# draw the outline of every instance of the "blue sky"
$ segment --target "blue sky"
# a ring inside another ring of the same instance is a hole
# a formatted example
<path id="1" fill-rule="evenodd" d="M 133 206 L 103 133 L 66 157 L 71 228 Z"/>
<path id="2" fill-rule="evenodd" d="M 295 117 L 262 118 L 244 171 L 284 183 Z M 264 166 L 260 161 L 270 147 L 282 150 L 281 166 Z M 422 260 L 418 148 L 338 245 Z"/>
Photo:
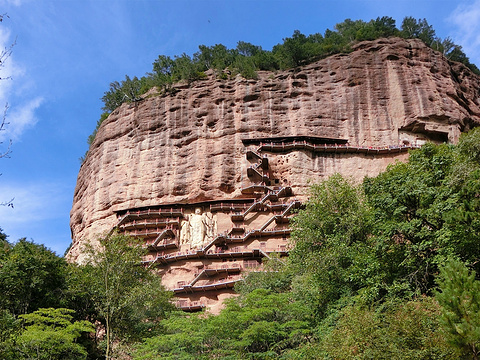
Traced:
<path id="1" fill-rule="evenodd" d="M 10 80 L 0 81 L 0 108 L 9 103 L 7 130 L 0 133 L 0 153 L 10 138 L 13 142 L 10 158 L 0 159 L 0 202 L 14 198 L 14 208 L 0 206 L 0 226 L 12 242 L 24 237 L 46 245 L 61 256 L 70 243 L 69 215 L 81 157 L 87 149 L 86 139 L 93 130 L 101 112 L 102 103 L 100 99 L 112 81 L 124 79 L 125 75 L 140 77 L 151 70 L 152 62 L 161 54 L 172 56 L 185 52 L 191 56 L 201 44 L 208 46 L 221 43 L 230 48 L 235 47 L 238 41 L 247 41 L 269 50 L 297 29 L 306 34 L 322 32 L 347 18 L 367 20 L 381 16 L 390 16 L 396 19 L 398 28 L 405 16 L 427 19 L 442 39 L 448 36 L 463 47 L 472 62 L 480 66 L 480 0 L 455 1 L 451 0 L 343 0 L 224 0 L 220 1 L 144 0 L 0 0 L 0 14 L 7 13 L 9 18 L 0 23 L 0 46 L 4 48 L 16 40 L 12 55 L 0 70 L 0 78 L 11 76 Z"/>

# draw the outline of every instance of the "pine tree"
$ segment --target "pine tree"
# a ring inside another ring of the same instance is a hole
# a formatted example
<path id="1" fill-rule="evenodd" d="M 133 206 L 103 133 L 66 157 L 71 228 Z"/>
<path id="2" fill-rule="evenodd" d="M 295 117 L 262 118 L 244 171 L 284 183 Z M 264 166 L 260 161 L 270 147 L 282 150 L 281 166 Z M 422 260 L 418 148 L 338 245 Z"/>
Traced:
<path id="1" fill-rule="evenodd" d="M 442 307 L 442 317 L 441 319 L 450 343 L 461 351 L 465 359 L 479 359 L 480 351 L 480 281 L 475 279 L 475 273 L 469 271 L 463 263 L 457 260 L 450 259 L 444 266 L 440 268 L 440 274 L 437 281 L 439 288 L 435 295 L 436 299 Z"/>

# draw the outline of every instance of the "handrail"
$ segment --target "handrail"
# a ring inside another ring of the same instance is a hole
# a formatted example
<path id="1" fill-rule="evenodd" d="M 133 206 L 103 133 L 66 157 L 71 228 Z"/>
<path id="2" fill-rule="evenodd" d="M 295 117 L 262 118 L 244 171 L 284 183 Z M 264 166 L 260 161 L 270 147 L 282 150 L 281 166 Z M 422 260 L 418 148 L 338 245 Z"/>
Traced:
<path id="1" fill-rule="evenodd" d="M 203 253 L 204 252 L 207 251 L 210 247 L 214 245 L 215 243 L 216 242 L 221 239 L 224 239 L 228 236 L 225 234 L 217 234 L 217 236 L 212 239 L 212 241 L 202 248 Z"/>
<path id="2" fill-rule="evenodd" d="M 262 160 L 264 156 L 260 155 L 257 151 L 253 150 L 247 150 L 246 155 L 248 160 L 249 156 L 248 158 L 249 153 L 257 157 L 258 160 Z"/>
<path id="3" fill-rule="evenodd" d="M 174 227 L 172 226 L 168 226 L 170 227 L 154 228 L 134 229 L 134 230 L 127 233 L 131 236 L 136 237 L 150 237 L 155 236 L 157 237 L 167 231 L 171 231 L 172 235 L 175 236 Z"/>
<path id="4" fill-rule="evenodd" d="M 143 210 L 138 210 L 130 209 L 126 210 L 125 214 L 121 217 L 121 221 L 122 220 L 127 217 L 133 217 L 157 215 L 159 216 L 177 214 L 183 215 L 184 213 L 184 209 L 182 208 L 176 208 L 170 207 L 172 208 L 161 208 L 154 210 L 150 208 Z"/>
<path id="5" fill-rule="evenodd" d="M 265 185 L 264 182 L 259 182 L 261 183 L 255 183 L 248 186 L 244 187 L 241 189 L 242 193 L 247 190 L 253 188 L 259 188 L 263 190 L 272 191 L 273 189 L 269 186 Z"/>
<path id="6" fill-rule="evenodd" d="M 177 308 L 182 310 L 185 311 L 198 311 L 206 307 L 206 305 L 198 301 L 188 302 L 180 300 L 178 300 L 175 305 L 176 305 Z"/>
<path id="7" fill-rule="evenodd" d="M 191 286 L 193 286 L 204 274 L 208 274 L 208 272 L 212 272 L 217 273 L 226 272 L 227 274 L 230 272 L 239 272 L 243 269 L 239 266 L 230 268 L 208 269 L 208 268 L 202 270 L 189 284 Z"/>
<path id="8" fill-rule="evenodd" d="M 249 172 L 252 172 L 262 179 L 264 181 L 269 180 L 269 175 L 266 175 L 258 171 L 258 167 L 260 167 L 261 163 L 257 163 L 247 168 L 247 176 L 249 177 L 254 175 Z"/>
<path id="9" fill-rule="evenodd" d="M 236 279 L 234 280 L 233 280 L 222 282 L 212 284 L 197 286 L 184 285 L 183 287 L 179 288 L 173 289 L 174 293 L 185 293 L 190 292 L 203 291 L 218 290 L 219 286 L 221 288 L 225 288 L 232 287 L 235 283 L 244 280 L 242 279 Z"/>
<path id="10" fill-rule="evenodd" d="M 297 142 L 296 140 L 291 142 L 282 142 L 281 144 L 273 142 L 267 143 L 261 143 L 261 144 L 257 151 L 259 152 L 264 151 L 272 151 L 279 150 L 286 151 L 294 149 L 308 149 L 314 151 L 320 151 L 341 150 L 341 152 L 355 153 L 355 152 L 379 154 L 391 152 L 402 152 L 420 148 L 420 146 L 412 145 L 398 145 L 376 146 L 362 146 L 346 144 L 315 144 L 305 141 Z"/>
<path id="11" fill-rule="evenodd" d="M 175 237 L 175 234 L 171 228 L 167 228 L 162 231 L 155 240 L 153 244 L 153 246 L 155 246 L 168 235 Z"/>
<path id="12" fill-rule="evenodd" d="M 273 189 L 273 190 L 269 189 L 267 193 L 258 201 L 256 201 L 248 208 L 242 213 L 236 213 L 231 215 L 232 219 L 237 217 L 240 218 L 240 221 L 243 220 L 248 213 L 260 205 L 264 205 L 264 203 L 268 200 L 273 197 L 280 197 L 287 191 L 286 188 L 288 187 L 281 187 L 277 190 Z"/>
<path id="13" fill-rule="evenodd" d="M 129 222 L 123 221 L 125 222 L 117 226 L 118 228 L 123 230 L 127 229 L 136 228 L 150 228 L 154 226 L 166 226 L 177 225 L 180 223 L 180 219 L 177 217 L 171 218 L 157 219 L 159 218 L 151 219 L 146 218 Z"/>

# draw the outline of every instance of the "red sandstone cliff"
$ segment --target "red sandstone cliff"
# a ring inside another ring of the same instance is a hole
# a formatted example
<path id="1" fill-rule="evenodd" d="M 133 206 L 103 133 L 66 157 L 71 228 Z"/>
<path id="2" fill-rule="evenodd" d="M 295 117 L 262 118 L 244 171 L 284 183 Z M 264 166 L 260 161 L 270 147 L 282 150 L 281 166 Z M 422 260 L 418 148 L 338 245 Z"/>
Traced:
<path id="1" fill-rule="evenodd" d="M 274 73 L 259 72 L 258 80 L 246 80 L 239 77 L 231 80 L 219 80 L 212 77 L 182 88 L 174 95 L 149 97 L 134 104 L 124 104 L 114 111 L 102 124 L 79 172 L 71 214 L 73 244 L 69 256 L 76 260 L 82 242 L 90 241 L 97 234 L 111 229 L 118 222 L 114 211 L 170 203 L 184 203 L 241 197 L 240 190 L 247 180 L 244 139 L 290 136 L 313 136 L 348 140 L 349 144 L 365 146 L 386 146 L 404 144 L 420 144 L 426 140 L 456 142 L 460 133 L 480 123 L 480 79 L 461 64 L 448 62 L 441 54 L 426 47 L 421 41 L 392 38 L 357 44 L 352 53 L 335 55 L 298 69 Z M 302 195 L 309 179 L 316 181 L 337 172 L 360 179 L 367 175 L 375 175 L 393 161 L 406 155 L 377 157 L 351 154 L 316 156 L 304 150 L 275 156 L 271 160 L 272 170 L 282 182 L 291 184 L 295 194 Z"/>

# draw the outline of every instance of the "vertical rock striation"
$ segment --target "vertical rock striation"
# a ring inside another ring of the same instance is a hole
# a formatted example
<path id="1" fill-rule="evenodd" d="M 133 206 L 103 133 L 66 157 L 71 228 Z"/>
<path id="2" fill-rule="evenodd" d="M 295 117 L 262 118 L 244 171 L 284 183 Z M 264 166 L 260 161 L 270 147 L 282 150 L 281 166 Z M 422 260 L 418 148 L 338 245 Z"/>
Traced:
<path id="1" fill-rule="evenodd" d="M 356 44 L 352 53 L 335 55 L 300 68 L 275 73 L 259 72 L 257 81 L 237 78 L 222 81 L 209 74 L 208 79 L 180 87 L 174 95 L 150 96 L 134 104 L 123 104 L 103 122 L 79 172 L 71 213 L 72 246 L 68 258 L 81 261 L 81 244 L 92 240 L 99 234 L 110 230 L 119 222 L 118 214 L 130 209 L 165 205 L 203 203 L 218 200 L 245 199 L 249 197 L 241 190 L 258 181 L 247 176 L 251 162 L 246 157 L 247 149 L 256 149 L 260 144 L 256 139 L 279 144 L 295 140 L 307 142 L 306 137 L 335 139 L 329 142 L 347 143 L 353 147 L 362 148 L 422 145 L 425 141 L 456 142 L 460 133 L 480 124 L 480 79 L 461 64 L 449 62 L 443 55 L 425 46 L 421 41 L 390 38 Z M 361 180 L 365 176 L 375 176 L 390 163 L 407 156 L 405 152 L 317 152 L 298 147 L 285 151 L 262 151 L 269 156 L 268 178 L 276 184 L 291 186 L 294 195 L 302 200 L 310 180 L 317 181 L 336 172 Z"/>

